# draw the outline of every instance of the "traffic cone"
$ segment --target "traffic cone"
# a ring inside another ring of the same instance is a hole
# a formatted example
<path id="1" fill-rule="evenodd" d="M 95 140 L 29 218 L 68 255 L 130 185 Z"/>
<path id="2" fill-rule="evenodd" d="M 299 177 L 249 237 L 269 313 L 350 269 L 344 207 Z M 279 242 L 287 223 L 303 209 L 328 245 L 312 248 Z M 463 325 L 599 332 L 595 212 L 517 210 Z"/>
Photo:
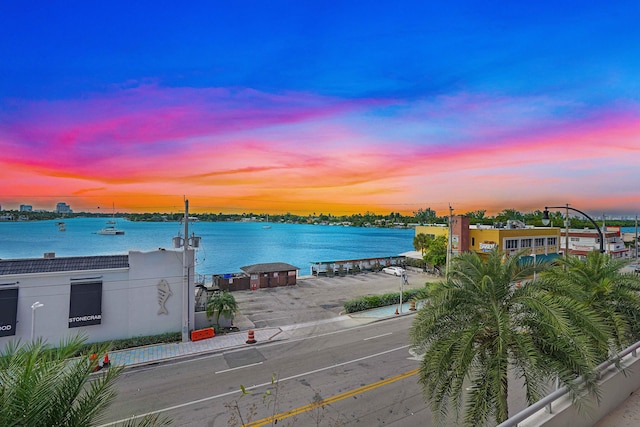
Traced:
<path id="1" fill-rule="evenodd" d="M 254 336 L 254 332 L 253 330 L 249 330 L 248 333 L 248 340 L 245 342 L 248 344 L 253 344 L 257 342 Z"/>
<path id="2" fill-rule="evenodd" d="M 416 304 L 415 300 L 411 300 L 410 302 L 410 306 L 409 310 L 414 311 L 416 311 Z"/>
<path id="3" fill-rule="evenodd" d="M 93 363 L 95 362 L 98 357 L 97 353 L 92 353 L 89 357 L 90 362 Z M 98 364 L 97 363 L 93 370 L 96 371 L 100 370 L 102 367 Z"/>
<path id="4" fill-rule="evenodd" d="M 109 358 L 108 353 L 105 353 L 105 356 L 103 362 L 103 367 L 106 368 L 110 366 L 110 362 Z"/>
<path id="5" fill-rule="evenodd" d="M 396 306 L 395 315 L 399 315 L 399 312 L 397 307 Z"/>

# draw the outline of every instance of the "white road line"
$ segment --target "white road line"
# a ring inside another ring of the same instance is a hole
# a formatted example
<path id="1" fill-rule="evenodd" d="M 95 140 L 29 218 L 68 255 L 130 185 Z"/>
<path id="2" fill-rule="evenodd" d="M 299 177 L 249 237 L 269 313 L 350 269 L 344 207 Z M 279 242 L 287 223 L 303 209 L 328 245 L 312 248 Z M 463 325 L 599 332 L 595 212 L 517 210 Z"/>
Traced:
<path id="1" fill-rule="evenodd" d="M 213 372 L 216 374 L 219 374 L 227 372 L 245 368 L 262 364 L 264 362 L 259 362 L 251 364 L 236 367 L 234 368 L 230 368 L 225 370 Z"/>
<path id="2" fill-rule="evenodd" d="M 205 402 L 240 393 L 239 389 L 233 391 L 180 404 L 154 411 L 129 417 L 98 426 L 99 427 L 106 427 L 140 418 L 143 417 L 177 409 Z M 332 369 L 383 355 L 393 352 L 406 349 L 410 345 L 406 345 L 378 353 L 352 360 L 336 364 L 284 378 L 279 378 L 278 381 L 282 382 Z M 244 390 L 251 390 L 272 385 L 272 381 L 248 387 Z"/>
<path id="3" fill-rule="evenodd" d="M 392 335 L 392 332 L 388 332 L 390 333 L 387 333 L 371 337 L 370 337 L 363 339 L 364 341 L 378 338 L 390 335 Z"/>
<path id="4" fill-rule="evenodd" d="M 266 322 L 274 320 L 289 319 L 290 317 L 288 316 L 284 316 L 286 317 L 269 318 L 265 319 L 256 319 L 255 322 Z"/>

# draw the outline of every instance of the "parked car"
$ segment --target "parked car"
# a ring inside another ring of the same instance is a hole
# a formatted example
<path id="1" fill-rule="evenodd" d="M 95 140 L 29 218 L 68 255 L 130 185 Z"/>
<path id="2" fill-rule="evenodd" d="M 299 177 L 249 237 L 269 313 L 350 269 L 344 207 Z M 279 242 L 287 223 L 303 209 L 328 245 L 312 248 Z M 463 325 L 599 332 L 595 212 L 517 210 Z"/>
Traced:
<path id="1" fill-rule="evenodd" d="M 386 267 L 381 270 L 385 273 L 390 274 L 397 276 L 401 276 L 405 274 L 405 270 L 403 268 L 395 266 L 389 266 L 391 267 Z"/>

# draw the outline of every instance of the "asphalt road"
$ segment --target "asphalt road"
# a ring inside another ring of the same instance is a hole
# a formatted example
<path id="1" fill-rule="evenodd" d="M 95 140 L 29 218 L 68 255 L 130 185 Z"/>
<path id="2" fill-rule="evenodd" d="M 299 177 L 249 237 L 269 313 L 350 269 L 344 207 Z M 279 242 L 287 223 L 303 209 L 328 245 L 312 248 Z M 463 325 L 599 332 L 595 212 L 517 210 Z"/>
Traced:
<path id="1" fill-rule="evenodd" d="M 118 398 L 111 406 L 106 420 L 110 422 L 148 413 L 160 413 L 169 417 L 179 426 L 209 426 L 272 425 L 269 420 L 258 422 L 272 415 L 295 411 L 295 415 L 290 417 L 279 416 L 278 425 L 387 426 L 401 427 L 434 425 L 430 412 L 422 399 L 416 373 L 419 363 L 408 351 L 408 329 L 414 316 L 404 316 L 363 326 L 307 338 L 276 342 L 183 361 L 127 371 L 118 383 Z M 526 405 L 514 392 L 510 404 L 512 411 L 520 410 Z M 252 394 L 241 397 L 241 384 Z M 321 400 L 325 405 L 313 406 Z M 272 375 L 279 380 L 272 384 Z M 268 389 L 271 395 L 263 400 Z M 243 422 L 235 415 L 240 412 Z M 455 426 L 456 422 L 445 424 Z"/>
<path id="2" fill-rule="evenodd" d="M 330 322 L 341 314 L 343 301 L 363 295 L 381 294 L 399 289 L 401 278 L 380 273 L 352 277 L 300 279 L 299 286 L 235 293 L 242 315 L 238 317 L 238 322 L 261 327 L 287 326 L 290 339 L 168 363 L 126 370 L 118 382 L 118 395 L 104 419 L 104 425 L 149 413 L 157 413 L 170 417 L 176 426 L 206 426 L 273 425 L 267 417 L 279 413 L 277 426 L 388 426 L 401 427 L 433 425 L 431 413 L 422 399 L 416 372 L 420 362 L 408 352 L 408 332 L 414 316 L 408 315 L 360 325 L 342 329 L 343 322 Z M 415 271 L 409 274 L 409 287 L 420 287 L 431 277 Z M 522 397 L 514 391 L 510 399 L 511 414 L 526 406 Z M 241 385 L 251 393 L 241 398 Z M 297 325 L 307 325 L 298 329 L 290 329 Z M 293 410 L 293 415 L 281 415 Z M 454 420 L 447 425 L 459 425 Z"/>

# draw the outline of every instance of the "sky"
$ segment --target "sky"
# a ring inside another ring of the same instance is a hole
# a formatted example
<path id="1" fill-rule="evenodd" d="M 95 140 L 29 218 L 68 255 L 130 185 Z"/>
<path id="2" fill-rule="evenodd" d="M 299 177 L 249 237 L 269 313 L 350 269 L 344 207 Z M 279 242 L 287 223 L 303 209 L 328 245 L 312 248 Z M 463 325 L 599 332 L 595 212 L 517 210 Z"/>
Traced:
<path id="1" fill-rule="evenodd" d="M 161 212 L 181 211 L 187 198 L 191 212 L 329 214 L 412 212 L 429 207 L 441 215 L 483 210 L 492 215 L 508 208 L 528 212 L 566 204 L 593 214 L 637 215 L 640 208 L 640 1 L 626 1 L 394 1 L 241 1 L 174 1 L 63 1 L 0 2 L 0 207 L 13 210 L 26 203 L 37 209 L 53 210 L 57 202 L 66 202 L 75 211 Z"/>

